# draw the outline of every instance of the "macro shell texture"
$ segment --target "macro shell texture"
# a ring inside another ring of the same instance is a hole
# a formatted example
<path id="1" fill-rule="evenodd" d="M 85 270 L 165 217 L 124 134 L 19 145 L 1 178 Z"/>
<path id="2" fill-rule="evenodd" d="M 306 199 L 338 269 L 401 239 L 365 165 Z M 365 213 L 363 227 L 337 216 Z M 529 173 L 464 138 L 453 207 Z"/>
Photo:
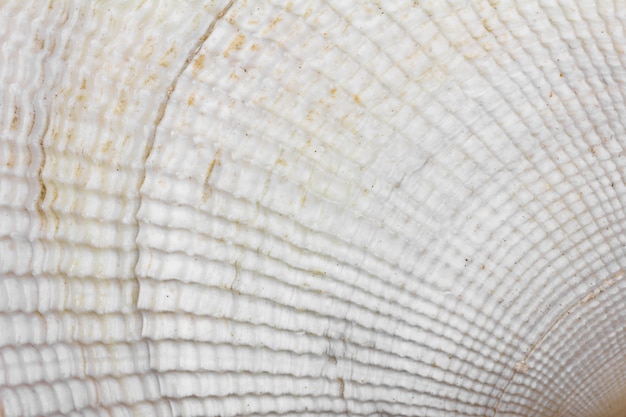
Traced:
<path id="1" fill-rule="evenodd" d="M 626 412 L 626 156 L 626 3 L 606 0 L 383 0 L 48 1 L 0 0 L 0 416 L 475 416 L 536 416 L 623 417 Z"/>

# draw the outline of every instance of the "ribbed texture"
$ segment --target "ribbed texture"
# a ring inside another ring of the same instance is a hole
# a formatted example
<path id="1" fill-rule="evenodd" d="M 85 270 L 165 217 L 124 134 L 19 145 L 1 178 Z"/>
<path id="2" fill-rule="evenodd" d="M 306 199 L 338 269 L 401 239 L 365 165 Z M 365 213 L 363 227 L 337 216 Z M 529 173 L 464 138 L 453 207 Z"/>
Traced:
<path id="1" fill-rule="evenodd" d="M 621 416 L 626 410 L 626 248 L 625 121 L 626 68 L 623 6 L 607 2 L 424 1 L 371 3 L 357 1 L 261 2 L 231 1 L 179 4 L 169 2 L 74 4 L 70 2 L 3 4 L 0 17 L 0 416 L 73 415 L 113 416 L 364 415 L 449 416 Z"/>

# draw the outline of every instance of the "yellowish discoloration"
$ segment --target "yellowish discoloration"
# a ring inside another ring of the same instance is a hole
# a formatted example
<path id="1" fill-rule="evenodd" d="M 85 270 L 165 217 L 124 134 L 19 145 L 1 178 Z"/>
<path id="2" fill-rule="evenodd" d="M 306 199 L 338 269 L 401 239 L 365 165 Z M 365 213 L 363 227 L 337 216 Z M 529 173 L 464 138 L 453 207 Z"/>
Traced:
<path id="1" fill-rule="evenodd" d="M 187 104 L 190 106 L 194 105 L 195 101 L 195 94 L 193 93 L 191 93 L 188 98 L 187 100 Z"/>
<path id="2" fill-rule="evenodd" d="M 355 94 L 353 97 L 354 101 L 359 104 L 362 104 L 362 102 L 359 96 L 360 95 Z"/>
<path id="3" fill-rule="evenodd" d="M 514 366 L 514 370 L 516 373 L 525 374 L 528 372 L 529 368 L 529 367 L 525 361 L 518 361 L 520 362 L 516 362 Z"/>
<path id="4" fill-rule="evenodd" d="M 221 164 L 221 159 L 220 161 L 221 154 L 221 150 L 218 148 L 213 159 L 207 170 L 203 184 L 202 203 L 206 202 L 210 196 L 212 192 L 212 188 L 209 184 L 210 179 L 215 167 Z"/>
<path id="5" fill-rule="evenodd" d="M 252 44 L 250 48 L 253 51 L 258 51 L 260 50 L 260 46 L 259 45 L 255 43 L 256 44 Z"/>
<path id="6" fill-rule="evenodd" d="M 48 188 L 51 188 L 51 199 L 50 201 L 51 205 L 55 203 L 58 198 L 58 188 L 55 183 L 52 183 L 50 187 Z"/>
<path id="7" fill-rule="evenodd" d="M 146 79 L 145 78 L 144 84 L 147 85 L 156 81 L 158 77 L 157 76 L 155 73 L 150 73 Z"/>
<path id="8" fill-rule="evenodd" d="M 112 145 L 112 141 L 110 140 L 108 141 L 106 141 L 102 147 L 101 150 L 102 153 L 107 153 L 110 149 Z"/>
<path id="9" fill-rule="evenodd" d="M 278 165 L 285 166 L 287 165 L 287 163 L 283 157 L 284 152 L 281 150 L 277 159 L 275 163 Z"/>
<path id="10" fill-rule="evenodd" d="M 34 41 L 35 44 L 38 49 L 43 50 L 45 46 L 45 44 L 44 40 L 40 38 L 38 32 L 35 36 Z"/>
<path id="11" fill-rule="evenodd" d="M 154 51 L 154 42 L 150 37 L 144 44 L 141 49 L 139 53 L 139 57 L 147 60 L 150 59 Z"/>
<path id="12" fill-rule="evenodd" d="M 75 179 L 79 180 L 82 176 L 84 171 L 84 166 L 83 168 L 82 164 L 78 164 L 75 169 L 74 174 Z"/>
<path id="13" fill-rule="evenodd" d="M 330 96 L 333 98 L 335 98 L 337 94 L 337 89 L 333 87 L 333 88 L 330 89 Z"/>
<path id="14" fill-rule="evenodd" d="M 224 51 L 223 56 L 227 58 L 230 55 L 231 51 L 235 50 L 236 51 L 241 50 L 242 46 L 244 43 L 246 38 L 244 34 L 240 33 L 238 33 L 235 38 L 230 44 L 226 50 Z"/>
<path id="15" fill-rule="evenodd" d="M 193 73 L 196 74 L 203 69 L 204 69 L 205 61 L 205 55 L 201 54 L 194 60 L 193 67 Z"/>
<path id="16" fill-rule="evenodd" d="M 166 52 L 159 62 L 159 64 L 163 67 L 168 67 L 175 56 L 176 54 L 175 46 L 171 46 Z"/>
<path id="17" fill-rule="evenodd" d="M 271 23 L 264 31 L 263 34 L 266 35 L 274 30 L 275 30 L 276 26 L 283 20 L 282 16 L 277 16 Z"/>
<path id="18" fill-rule="evenodd" d="M 127 105 L 127 101 L 126 92 L 122 91 L 118 100 L 118 102 L 115 109 L 115 113 L 119 114 L 123 114 L 126 110 Z"/>
<path id="19" fill-rule="evenodd" d="M 493 33 L 494 29 L 493 23 L 493 19 L 489 19 L 486 18 L 482 19 L 482 21 L 483 25 L 488 32 Z"/>

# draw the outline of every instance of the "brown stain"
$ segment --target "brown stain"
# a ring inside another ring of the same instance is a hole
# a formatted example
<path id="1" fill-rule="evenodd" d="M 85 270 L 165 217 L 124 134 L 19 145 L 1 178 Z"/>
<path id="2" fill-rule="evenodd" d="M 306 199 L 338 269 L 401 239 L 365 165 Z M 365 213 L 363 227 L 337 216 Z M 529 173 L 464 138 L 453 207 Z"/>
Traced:
<path id="1" fill-rule="evenodd" d="M 43 50 L 45 46 L 45 44 L 44 40 L 39 37 L 39 33 L 36 33 L 34 39 L 35 46 L 39 48 L 37 49 Z"/>
<path id="2" fill-rule="evenodd" d="M 218 149 L 215 154 L 213 159 L 207 170 L 203 184 L 202 203 L 206 202 L 212 193 L 212 187 L 208 184 L 214 169 L 217 165 L 221 165 L 221 149 Z"/>
<path id="3" fill-rule="evenodd" d="M 40 186 L 40 192 L 37 199 L 37 208 L 43 220 L 43 201 L 45 200 L 47 192 L 47 188 L 45 184 L 45 183 L 41 177 L 41 173 L 39 173 L 38 181 Z"/>
<path id="4" fill-rule="evenodd" d="M 57 185 L 53 183 L 47 188 L 50 189 L 50 192 L 51 197 L 50 202 L 50 206 L 51 208 L 49 212 L 53 218 L 54 225 L 55 229 L 55 232 L 58 232 L 60 221 L 56 211 L 52 208 L 54 204 L 58 198 L 58 190 Z"/>
<path id="5" fill-rule="evenodd" d="M 81 90 L 85 90 L 86 88 L 86 79 L 83 78 L 81 82 L 80 88 Z"/>
<path id="6" fill-rule="evenodd" d="M 580 304 L 583 305 L 584 305 L 597 298 L 598 293 L 590 293 L 582 299 Z"/>
<path id="7" fill-rule="evenodd" d="M 596 156 L 596 151 L 595 146 L 591 145 L 589 148 L 590 153 L 594 156 Z"/>
<path id="8" fill-rule="evenodd" d="M 225 58 L 229 57 L 229 56 L 232 51 L 236 51 L 241 50 L 242 46 L 244 43 L 246 39 L 245 35 L 241 33 L 238 33 L 235 38 L 230 44 L 224 52 L 223 55 Z"/>
<path id="9" fill-rule="evenodd" d="M 13 150 L 9 150 L 9 156 L 7 161 L 5 165 L 10 168 L 13 168 L 15 164 L 15 156 Z"/>
<path id="10" fill-rule="evenodd" d="M 201 54 L 194 60 L 193 67 L 193 73 L 196 74 L 203 69 L 204 69 L 205 63 L 205 55 Z"/>
<path id="11" fill-rule="evenodd" d="M 250 48 L 253 51 L 258 51 L 260 50 L 260 46 L 259 45 L 255 43 L 256 44 L 252 44 Z"/>
<path id="12" fill-rule="evenodd" d="M 554 92 L 550 91 L 549 96 L 551 99 L 553 97 L 553 93 Z"/>
<path id="13" fill-rule="evenodd" d="M 10 125 L 10 129 L 12 130 L 16 130 L 18 126 L 20 118 L 20 111 L 19 107 L 15 106 L 14 107 L 14 111 L 12 120 Z"/>
<path id="14" fill-rule="evenodd" d="M 337 88 L 331 88 L 330 91 L 330 96 L 333 98 L 335 98 L 337 93 Z"/>
<path id="15" fill-rule="evenodd" d="M 345 382 L 343 378 L 337 378 L 337 382 L 339 383 L 340 395 L 341 399 L 345 400 Z"/>
<path id="16" fill-rule="evenodd" d="M 362 104 L 362 102 L 359 96 L 360 95 L 355 94 L 354 96 L 353 94 L 353 99 L 356 103 L 361 104 Z"/>
<path id="17" fill-rule="evenodd" d="M 44 132 L 39 139 L 38 143 L 41 154 L 41 161 L 37 171 L 37 181 L 40 187 L 40 191 L 38 196 L 35 202 L 35 206 L 43 226 L 46 221 L 46 217 L 44 213 L 43 207 L 43 203 L 46 197 L 47 191 L 46 185 L 43 176 L 43 172 L 46 162 L 46 153 L 44 143 L 44 139 L 49 129 L 50 123 L 50 119 L 46 118 Z M 33 116 L 33 124 L 35 119 Z M 32 125 L 31 128 L 32 131 Z"/>
<path id="18" fill-rule="evenodd" d="M 187 100 L 187 104 L 190 106 L 192 106 L 195 102 L 195 94 L 193 93 L 191 93 L 188 98 Z"/>

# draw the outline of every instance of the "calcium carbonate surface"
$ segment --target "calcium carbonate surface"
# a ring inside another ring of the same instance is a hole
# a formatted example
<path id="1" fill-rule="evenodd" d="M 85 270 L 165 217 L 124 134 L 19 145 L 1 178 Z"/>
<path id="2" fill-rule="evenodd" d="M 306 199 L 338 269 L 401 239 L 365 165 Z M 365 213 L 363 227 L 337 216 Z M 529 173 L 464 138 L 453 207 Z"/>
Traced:
<path id="1" fill-rule="evenodd" d="M 32 1 L 0 0 L 0 416 L 449 416 L 540 416 L 621 417 L 626 411 L 626 100 L 626 8 L 620 2 L 576 0 L 260 1 Z"/>

